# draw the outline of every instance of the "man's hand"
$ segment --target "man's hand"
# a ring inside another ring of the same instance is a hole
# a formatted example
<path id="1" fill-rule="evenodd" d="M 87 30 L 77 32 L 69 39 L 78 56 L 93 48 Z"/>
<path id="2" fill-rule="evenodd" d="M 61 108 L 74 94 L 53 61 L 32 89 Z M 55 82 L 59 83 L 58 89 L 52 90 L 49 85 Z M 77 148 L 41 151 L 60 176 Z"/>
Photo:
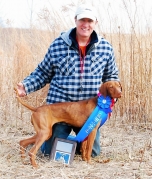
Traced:
<path id="1" fill-rule="evenodd" d="M 18 95 L 19 97 L 23 97 L 26 96 L 26 93 L 24 85 L 20 82 L 20 83 L 17 84 L 17 89 Z"/>

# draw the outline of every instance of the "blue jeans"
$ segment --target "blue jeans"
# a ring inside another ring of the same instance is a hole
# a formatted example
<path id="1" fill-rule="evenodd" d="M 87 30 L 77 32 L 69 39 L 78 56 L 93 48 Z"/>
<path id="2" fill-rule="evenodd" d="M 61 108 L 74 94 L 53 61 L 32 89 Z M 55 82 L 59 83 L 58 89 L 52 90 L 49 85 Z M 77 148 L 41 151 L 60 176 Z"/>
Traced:
<path id="1" fill-rule="evenodd" d="M 69 135 L 73 128 L 73 131 L 77 134 L 81 128 L 79 128 L 73 127 L 62 123 L 58 123 L 54 125 L 53 128 L 52 136 L 46 141 L 45 141 L 41 147 L 42 154 L 43 152 L 44 154 L 45 155 L 49 155 L 51 152 L 54 140 L 54 139 L 58 137 L 59 138 L 66 139 Z M 95 157 L 99 155 L 101 150 L 100 147 L 100 132 L 98 129 L 97 132 L 95 140 L 93 146 L 92 153 L 92 157 Z M 76 153 L 79 154 L 80 154 L 80 143 L 77 143 Z"/>

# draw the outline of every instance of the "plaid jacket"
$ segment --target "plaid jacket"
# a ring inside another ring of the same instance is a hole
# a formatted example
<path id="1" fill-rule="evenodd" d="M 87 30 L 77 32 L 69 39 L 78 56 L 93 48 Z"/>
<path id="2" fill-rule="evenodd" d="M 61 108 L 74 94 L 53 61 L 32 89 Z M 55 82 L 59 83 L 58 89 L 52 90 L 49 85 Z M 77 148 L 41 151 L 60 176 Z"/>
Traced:
<path id="1" fill-rule="evenodd" d="M 118 76 L 118 70 L 116 65 L 115 60 L 113 49 L 111 45 L 103 38 L 97 35 L 95 31 L 92 32 L 90 44 L 87 47 L 87 51 L 86 56 L 84 62 L 84 70 L 81 74 L 80 61 L 80 57 L 77 43 L 75 38 L 76 36 L 76 30 L 75 28 L 63 33 L 57 38 L 53 41 L 48 50 L 42 62 L 38 64 L 38 67 L 26 78 L 22 82 L 25 87 L 26 93 L 28 94 L 35 91 L 40 89 L 50 82 L 50 85 L 47 97 L 47 102 L 48 104 L 52 103 L 70 101 L 76 101 L 90 98 L 96 96 L 101 83 L 111 80 L 115 80 L 119 81 Z M 81 75 L 83 76 L 81 79 Z"/>

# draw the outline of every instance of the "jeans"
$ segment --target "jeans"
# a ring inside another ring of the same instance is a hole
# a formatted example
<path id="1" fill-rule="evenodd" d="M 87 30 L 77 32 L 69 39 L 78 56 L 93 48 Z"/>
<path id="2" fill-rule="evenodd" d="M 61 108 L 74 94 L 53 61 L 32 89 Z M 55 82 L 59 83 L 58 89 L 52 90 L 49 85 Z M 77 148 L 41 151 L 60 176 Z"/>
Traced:
<path id="1" fill-rule="evenodd" d="M 73 128 L 73 131 L 77 134 L 81 128 L 79 128 L 73 127 L 62 123 L 58 123 L 53 126 L 52 136 L 46 141 L 42 144 L 41 149 L 42 153 L 44 153 L 44 155 L 49 155 L 51 152 L 54 140 L 54 139 L 58 137 L 59 138 L 66 139 L 69 135 Z M 91 156 L 94 157 L 98 156 L 100 153 L 100 131 L 98 128 L 95 140 L 93 145 L 92 154 Z M 82 143 L 77 143 L 76 154 L 80 154 L 80 144 Z"/>

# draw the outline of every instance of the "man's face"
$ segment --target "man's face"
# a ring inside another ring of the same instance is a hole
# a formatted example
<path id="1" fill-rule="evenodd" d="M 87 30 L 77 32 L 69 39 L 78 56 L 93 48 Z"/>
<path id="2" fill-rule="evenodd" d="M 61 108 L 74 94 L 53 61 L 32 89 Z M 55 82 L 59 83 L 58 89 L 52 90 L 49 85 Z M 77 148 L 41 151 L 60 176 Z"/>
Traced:
<path id="1" fill-rule="evenodd" d="M 80 36 L 87 37 L 89 37 L 95 28 L 95 26 L 97 23 L 97 21 L 93 21 L 92 19 L 87 18 L 83 18 L 78 20 L 76 18 L 75 21 L 76 26 L 77 30 L 77 34 Z"/>

